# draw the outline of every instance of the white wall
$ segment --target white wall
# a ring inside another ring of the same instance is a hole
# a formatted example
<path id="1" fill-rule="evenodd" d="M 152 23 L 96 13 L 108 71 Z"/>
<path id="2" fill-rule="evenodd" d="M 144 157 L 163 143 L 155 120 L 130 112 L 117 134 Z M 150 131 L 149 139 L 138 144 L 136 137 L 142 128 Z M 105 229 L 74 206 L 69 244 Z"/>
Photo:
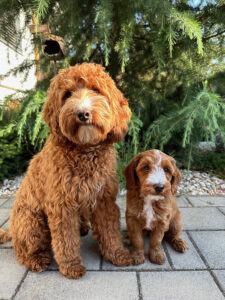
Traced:
<path id="1" fill-rule="evenodd" d="M 26 58 L 34 60 L 34 53 L 33 46 L 30 40 L 32 38 L 28 27 L 22 39 L 21 46 L 21 54 L 17 53 L 0 42 L 0 75 L 5 74 L 11 69 L 14 68 L 23 62 Z M 3 80 L 0 80 L 0 84 L 22 90 L 28 90 L 34 87 L 36 82 L 35 71 L 35 67 L 32 67 L 26 80 L 24 82 L 24 78 L 23 74 L 16 76 L 11 75 Z M 0 103 L 2 103 L 4 98 L 8 95 L 16 92 L 9 89 L 4 88 L 0 87 Z M 24 17 L 22 13 L 17 23 L 21 29 L 24 25 Z"/>

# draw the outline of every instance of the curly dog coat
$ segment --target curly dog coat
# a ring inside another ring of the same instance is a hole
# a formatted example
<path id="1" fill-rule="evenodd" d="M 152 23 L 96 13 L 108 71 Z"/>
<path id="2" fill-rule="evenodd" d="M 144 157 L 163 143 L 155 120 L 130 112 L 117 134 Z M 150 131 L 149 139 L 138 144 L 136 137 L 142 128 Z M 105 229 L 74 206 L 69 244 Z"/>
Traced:
<path id="1" fill-rule="evenodd" d="M 131 114 L 127 101 L 116 87 L 114 82 L 101 66 L 91 63 L 85 63 L 59 71 L 58 75 L 52 80 L 43 111 L 43 116 L 50 129 L 50 135 L 42 151 L 33 158 L 17 195 L 10 219 L 10 233 L 13 243 L 17 260 L 31 270 L 40 272 L 48 268 L 52 261 L 51 244 L 61 273 L 70 278 L 78 278 L 85 274 L 85 269 L 80 254 L 80 234 L 86 234 L 89 228 L 88 221 L 90 220 L 92 226 L 93 234 L 98 240 L 101 252 L 106 259 L 119 266 L 130 265 L 132 261 L 129 252 L 123 247 L 120 230 L 120 214 L 119 209 L 115 202 L 118 189 L 116 169 L 116 160 L 113 143 L 121 141 L 128 129 L 127 124 L 130 118 Z M 0 241 L 4 242 L 9 238 L 9 234 L 0 230 Z"/>
<path id="2" fill-rule="evenodd" d="M 182 228 L 182 218 L 176 203 L 175 194 L 176 194 L 178 185 L 181 179 L 181 172 L 177 169 L 175 159 L 158 150 L 151 150 L 138 154 L 129 165 L 125 168 L 124 172 L 127 182 L 127 197 L 126 220 L 129 237 L 132 245 L 132 255 L 133 263 L 137 265 L 145 262 L 144 248 L 143 229 L 150 230 L 149 253 L 149 257 L 150 261 L 156 264 L 163 264 L 165 260 L 164 255 L 160 247 L 164 236 L 176 251 L 183 252 L 188 249 L 187 243 L 181 238 Z"/>

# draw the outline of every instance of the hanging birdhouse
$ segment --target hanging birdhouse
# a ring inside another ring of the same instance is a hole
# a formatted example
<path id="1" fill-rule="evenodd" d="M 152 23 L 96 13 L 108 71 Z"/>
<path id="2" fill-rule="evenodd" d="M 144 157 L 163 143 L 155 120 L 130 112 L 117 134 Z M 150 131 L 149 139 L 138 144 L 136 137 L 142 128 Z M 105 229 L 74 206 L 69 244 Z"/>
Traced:
<path id="1" fill-rule="evenodd" d="M 50 60 L 56 61 L 62 59 L 66 54 L 67 53 L 64 41 L 61 37 L 52 34 L 46 33 L 48 34 L 44 34 L 44 41 L 43 39 L 42 49 L 45 56 Z"/>

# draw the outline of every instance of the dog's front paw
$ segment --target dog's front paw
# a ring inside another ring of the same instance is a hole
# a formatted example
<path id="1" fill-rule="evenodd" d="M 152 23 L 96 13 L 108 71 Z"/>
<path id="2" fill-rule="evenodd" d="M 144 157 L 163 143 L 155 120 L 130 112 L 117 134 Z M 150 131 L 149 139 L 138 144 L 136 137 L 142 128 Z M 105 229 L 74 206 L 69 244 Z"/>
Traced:
<path id="1" fill-rule="evenodd" d="M 137 251 L 132 253 L 132 257 L 133 265 L 139 265 L 144 263 L 145 262 L 145 258 L 144 251 Z"/>
<path id="2" fill-rule="evenodd" d="M 179 251 L 177 252 L 182 252 L 182 253 L 188 250 L 189 248 L 188 244 L 187 243 L 187 242 L 180 238 L 178 239 L 174 239 L 171 244 L 174 250 Z"/>
<path id="3" fill-rule="evenodd" d="M 132 264 L 132 259 L 130 254 L 128 250 L 123 248 L 115 251 L 114 255 L 109 259 L 114 265 L 119 266 L 127 266 Z"/>
<path id="4" fill-rule="evenodd" d="M 164 254 L 161 249 L 150 249 L 149 252 L 149 260 L 153 263 L 161 265 L 164 264 L 165 260 L 165 258 Z"/>
<path id="5" fill-rule="evenodd" d="M 86 272 L 86 270 L 84 266 L 80 264 L 71 265 L 71 264 L 69 265 L 65 265 L 59 266 L 59 269 L 62 274 L 66 277 L 69 278 L 77 279 L 83 276 Z"/>
<path id="6" fill-rule="evenodd" d="M 33 254 L 35 255 L 28 256 L 27 260 L 25 262 L 26 267 L 30 269 L 31 271 L 36 272 L 41 272 L 47 269 L 50 265 L 52 261 L 52 256 L 50 252 L 48 251 L 43 251 L 38 254 Z"/>

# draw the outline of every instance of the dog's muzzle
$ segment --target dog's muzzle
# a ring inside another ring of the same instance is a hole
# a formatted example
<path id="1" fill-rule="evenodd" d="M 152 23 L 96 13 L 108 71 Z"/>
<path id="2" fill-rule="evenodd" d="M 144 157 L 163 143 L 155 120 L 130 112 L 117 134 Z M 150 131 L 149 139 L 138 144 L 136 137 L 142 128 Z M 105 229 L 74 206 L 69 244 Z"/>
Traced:
<path id="1" fill-rule="evenodd" d="M 85 122 L 89 120 L 91 116 L 91 112 L 88 110 L 78 110 L 76 114 L 77 114 L 78 119 L 82 122 Z"/>

